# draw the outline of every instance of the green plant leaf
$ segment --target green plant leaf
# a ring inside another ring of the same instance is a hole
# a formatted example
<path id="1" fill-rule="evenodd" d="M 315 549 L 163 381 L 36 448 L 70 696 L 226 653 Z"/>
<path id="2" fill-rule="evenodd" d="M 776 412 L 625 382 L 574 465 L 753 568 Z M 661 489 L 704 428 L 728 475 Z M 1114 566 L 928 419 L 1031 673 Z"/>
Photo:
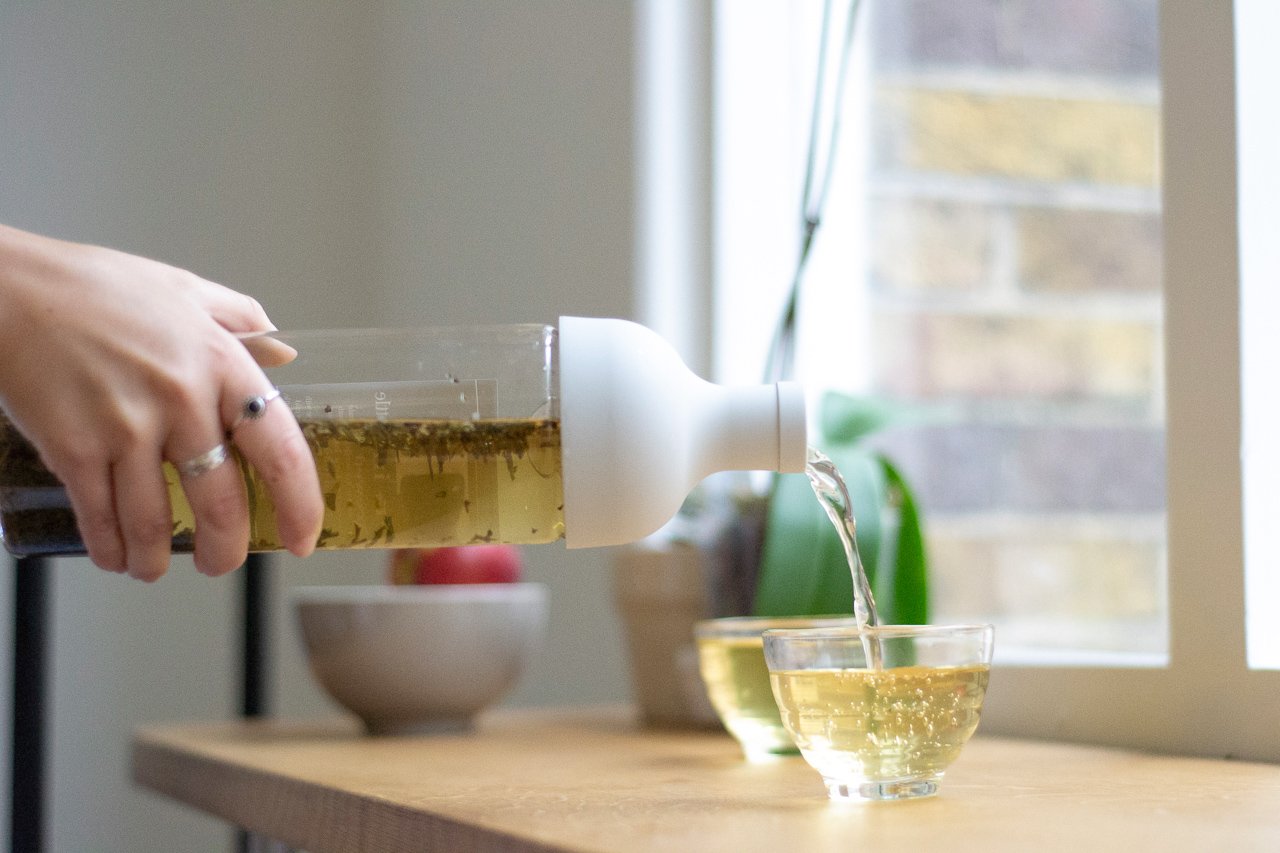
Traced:
<path id="1" fill-rule="evenodd" d="M 865 437 L 880 430 L 897 419 L 898 409 L 884 402 L 868 397 L 857 397 L 829 390 L 823 396 L 820 408 L 820 425 L 824 446 L 851 445 Z"/>
<path id="2" fill-rule="evenodd" d="M 884 454 L 863 447 L 862 439 L 899 417 L 891 406 L 871 399 L 830 392 L 824 395 L 820 418 L 824 430 L 820 446 L 844 476 L 856 520 L 858 547 L 882 622 L 894 624 L 925 624 L 929 617 L 928 572 L 921 516 L 914 494 L 897 467 Z M 776 475 L 770 497 L 753 611 L 757 615 L 811 615 L 852 612 L 852 576 L 839 536 L 813 493 L 807 477 L 799 475 Z"/>
<path id="3" fill-rule="evenodd" d="M 817 592 L 822 564 L 821 549 L 817 547 L 817 538 L 821 533 L 817 518 L 812 512 L 815 502 L 806 478 L 802 475 L 776 475 L 773 480 L 766 519 L 764 540 L 756 584 L 753 614 L 764 616 L 802 615 Z"/>
<path id="4" fill-rule="evenodd" d="M 896 534 L 888 563 L 892 571 L 881 572 L 873 588 L 882 621 L 897 624 L 927 624 L 929 619 L 928 563 L 920 514 L 915 496 L 898 468 L 883 454 L 876 455 L 889 487 L 890 501 L 897 509 Z"/>

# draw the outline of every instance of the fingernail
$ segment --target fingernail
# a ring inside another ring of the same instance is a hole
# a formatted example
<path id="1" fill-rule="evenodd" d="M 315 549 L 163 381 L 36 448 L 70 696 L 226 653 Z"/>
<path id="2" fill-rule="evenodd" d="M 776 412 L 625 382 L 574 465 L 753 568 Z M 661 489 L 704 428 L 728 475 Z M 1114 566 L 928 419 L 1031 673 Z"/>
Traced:
<path id="1" fill-rule="evenodd" d="M 149 565 L 144 562 L 131 564 L 128 566 L 127 573 L 129 577 L 147 583 L 151 583 L 157 580 L 164 575 L 168 567 L 167 560 L 154 566 Z"/>
<path id="2" fill-rule="evenodd" d="M 210 562 L 208 558 L 196 553 L 193 557 L 195 567 L 199 573 L 208 577 L 217 577 L 226 572 L 219 570 L 218 565 Z"/>
<path id="3" fill-rule="evenodd" d="M 296 556 L 301 557 L 306 557 L 312 554 L 315 550 L 315 543 L 305 539 L 301 544 L 290 546 L 289 551 Z"/>

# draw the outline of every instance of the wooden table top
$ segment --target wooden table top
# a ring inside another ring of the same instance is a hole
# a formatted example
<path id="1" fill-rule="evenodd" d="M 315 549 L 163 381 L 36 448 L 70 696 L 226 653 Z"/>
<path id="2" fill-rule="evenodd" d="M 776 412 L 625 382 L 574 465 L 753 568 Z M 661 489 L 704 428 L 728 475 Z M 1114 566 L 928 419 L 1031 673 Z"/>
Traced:
<path id="1" fill-rule="evenodd" d="M 921 850 L 1280 850 L 1280 766 L 1146 755 L 1118 750 L 976 736 L 948 773 L 937 796 L 916 801 L 869 804 L 831 803 L 817 774 L 798 757 L 755 765 L 744 762 L 735 743 L 722 733 L 662 731 L 640 728 L 622 709 L 504 711 L 484 717 L 472 734 L 371 739 L 345 720 L 320 723 L 269 721 L 146 727 L 133 740 L 133 777 L 138 784 L 252 831 L 311 853 L 488 850 L 521 851 L 866 851 Z"/>

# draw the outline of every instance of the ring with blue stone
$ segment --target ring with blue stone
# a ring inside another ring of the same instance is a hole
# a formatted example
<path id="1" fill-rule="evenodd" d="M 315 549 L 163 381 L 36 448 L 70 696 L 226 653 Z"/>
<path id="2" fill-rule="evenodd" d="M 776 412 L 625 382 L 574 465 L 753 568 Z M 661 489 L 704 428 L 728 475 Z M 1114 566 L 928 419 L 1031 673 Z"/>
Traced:
<path id="1" fill-rule="evenodd" d="M 270 402 L 280 397 L 282 392 L 277 388 L 273 387 L 270 391 L 262 395 L 257 395 L 246 398 L 237 417 L 228 429 L 229 434 L 233 432 L 246 421 L 253 421 L 261 419 L 265 414 Z"/>

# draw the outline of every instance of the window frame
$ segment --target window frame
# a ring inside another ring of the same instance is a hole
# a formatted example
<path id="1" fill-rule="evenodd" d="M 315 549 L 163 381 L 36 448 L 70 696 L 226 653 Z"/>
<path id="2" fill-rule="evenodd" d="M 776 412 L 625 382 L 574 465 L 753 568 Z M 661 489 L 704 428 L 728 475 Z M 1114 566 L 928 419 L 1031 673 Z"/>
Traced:
<path id="1" fill-rule="evenodd" d="M 1275 61 L 1252 51 L 1237 62 L 1236 33 L 1249 33 L 1254 0 L 1207 4 L 1160 0 L 1163 175 L 1169 629 L 1169 662 L 1159 668 L 1003 667 L 993 675 L 993 688 L 984 723 L 989 731 L 1149 748 L 1161 751 L 1278 761 L 1280 756 L 1273 711 L 1280 703 L 1280 672 L 1249 668 L 1246 653 L 1242 441 L 1241 320 L 1241 211 L 1238 201 L 1238 116 L 1265 105 L 1237 100 L 1236 70 L 1260 73 L 1253 61 Z"/>
<path id="2" fill-rule="evenodd" d="M 1169 660 L 1157 666 L 1122 666 L 997 664 L 984 713 L 984 732 L 1136 747 L 1166 752 L 1280 761 L 1273 711 L 1280 703 L 1280 671 L 1249 668 L 1246 646 L 1245 483 L 1241 462 L 1244 415 L 1241 368 L 1242 238 L 1250 233 L 1240 205 L 1241 152 L 1277 150 L 1276 146 L 1251 148 L 1238 134 L 1237 116 L 1266 109 L 1264 86 L 1236 89 L 1237 70 L 1264 73 L 1254 63 L 1280 64 L 1261 37 L 1251 39 L 1250 17 L 1265 13 L 1266 0 L 1202 3 L 1159 0 L 1162 106 L 1164 281 L 1169 630 Z M 710 220 L 706 230 L 715 275 L 732 274 L 734 261 L 724 253 L 718 222 L 727 205 L 741 204 L 741 193 L 718 153 L 729 143 L 723 123 L 716 120 L 712 145 L 700 147 L 701 156 L 710 156 Z M 763 209 L 792 211 L 798 202 L 776 186 L 755 203 Z M 719 0 L 711 6 L 713 15 L 742 14 L 744 0 Z M 704 79 L 713 79 L 722 42 L 710 38 Z M 716 378 L 741 379 L 717 349 Z M 719 115 L 726 94 L 715 84 L 710 89 L 711 110 Z M 712 307 L 713 328 L 726 321 L 722 306 Z M 776 17 L 775 6 L 756 0 L 755 8 Z M 707 300 L 705 290 L 689 299 Z"/>

